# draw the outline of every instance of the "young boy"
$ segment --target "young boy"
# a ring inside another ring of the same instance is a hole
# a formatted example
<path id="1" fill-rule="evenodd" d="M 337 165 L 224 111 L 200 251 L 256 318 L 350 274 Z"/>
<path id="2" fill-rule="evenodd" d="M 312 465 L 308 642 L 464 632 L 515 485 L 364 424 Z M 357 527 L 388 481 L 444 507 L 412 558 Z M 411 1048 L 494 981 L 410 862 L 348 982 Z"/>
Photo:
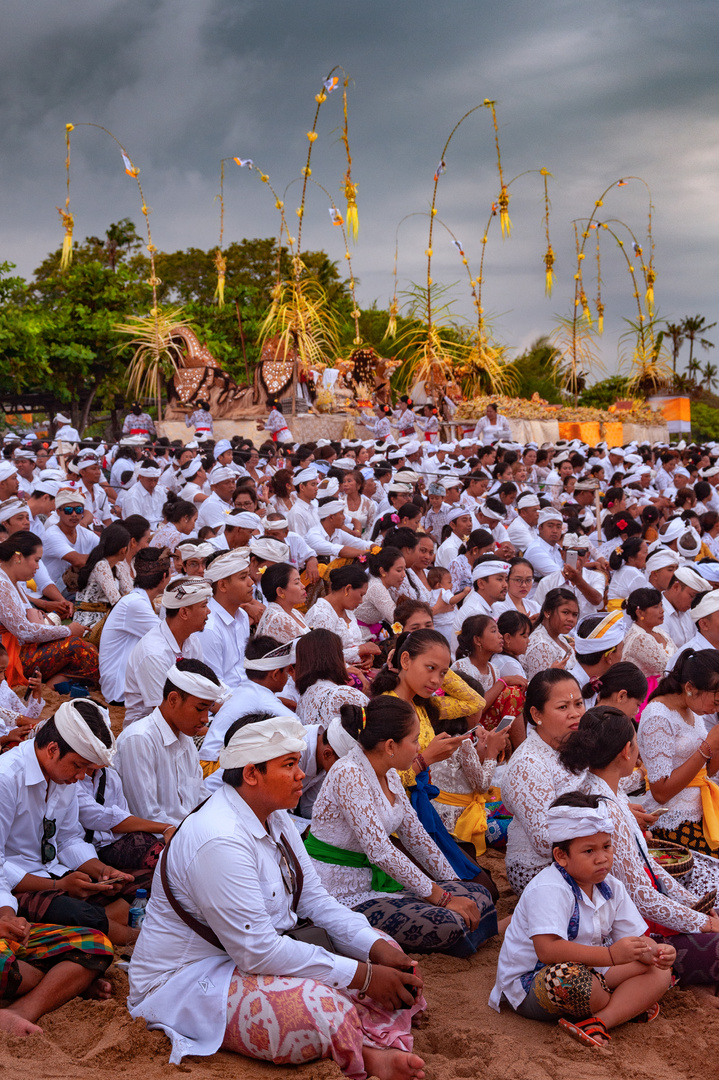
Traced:
<path id="1" fill-rule="evenodd" d="M 438 545 L 442 542 L 442 530 L 448 522 L 447 514 L 448 508 L 444 502 L 446 490 L 440 483 L 429 483 L 427 490 L 427 494 L 430 507 L 423 518 L 422 525 L 425 531 L 431 535 Z"/>
<path id="2" fill-rule="evenodd" d="M 497 979 L 488 1003 L 498 1011 L 503 994 L 520 1016 L 533 1019 L 558 1022 L 572 1037 L 587 1045 L 602 1046 L 610 1040 L 609 1030 L 636 1016 L 648 1022 L 659 1014 L 658 1001 L 670 986 L 675 949 L 645 936 L 647 927 L 622 884 L 610 874 L 613 860 L 612 836 L 613 824 L 598 796 L 571 792 L 554 801 L 547 814 L 554 862 L 531 881 L 521 896 L 506 933 L 498 962 Z"/>
<path id="3" fill-rule="evenodd" d="M 444 635 L 451 647 L 453 630 L 454 608 L 472 591 L 470 586 L 453 595 L 450 570 L 436 566 L 429 569 L 427 579 L 431 590 L 429 603 L 433 610 L 441 598 L 445 605 L 450 605 L 450 610 L 434 614 L 434 629 Z"/>

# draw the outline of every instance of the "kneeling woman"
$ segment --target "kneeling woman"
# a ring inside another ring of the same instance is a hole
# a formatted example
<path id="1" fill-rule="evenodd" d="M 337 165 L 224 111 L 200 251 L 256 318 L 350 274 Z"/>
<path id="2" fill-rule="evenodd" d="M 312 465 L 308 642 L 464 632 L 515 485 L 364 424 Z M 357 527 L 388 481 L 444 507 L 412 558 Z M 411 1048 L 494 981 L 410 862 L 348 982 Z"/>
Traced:
<path id="1" fill-rule="evenodd" d="M 325 887 L 338 901 L 366 915 L 371 925 L 390 934 L 399 944 L 419 953 L 440 952 L 469 957 L 483 941 L 497 933 L 497 915 L 487 890 L 479 883 L 457 880 L 455 872 L 420 823 L 410 803 L 397 770 L 408 770 L 417 755 L 420 725 L 412 704 L 385 695 L 373 699 L 364 710 L 356 706 L 343 705 L 341 723 L 335 718 L 327 734 L 333 749 L 344 756 L 330 770 L 314 806 L 311 831 L 305 843 Z M 394 846 L 390 838 L 395 833 L 408 855 Z"/>

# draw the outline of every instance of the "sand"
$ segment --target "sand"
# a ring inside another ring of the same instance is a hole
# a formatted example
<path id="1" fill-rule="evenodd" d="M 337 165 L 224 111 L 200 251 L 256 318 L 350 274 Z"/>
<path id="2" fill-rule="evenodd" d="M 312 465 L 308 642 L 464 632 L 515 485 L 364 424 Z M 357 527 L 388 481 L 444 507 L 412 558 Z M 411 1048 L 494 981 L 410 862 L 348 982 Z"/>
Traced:
<path id="1" fill-rule="evenodd" d="M 420 959 L 429 1011 L 426 1026 L 416 1032 L 415 1049 L 425 1060 L 430 1080 L 483 1077 L 501 1080 L 705 1080 L 715 1074 L 715 1054 L 719 1054 L 719 1011 L 698 1004 L 692 991 L 670 990 L 663 1000 L 661 1016 L 651 1025 L 626 1025 L 615 1032 L 610 1048 L 594 1049 L 578 1045 L 556 1027 L 524 1020 L 505 1007 L 499 1015 L 486 1005 L 493 983 L 500 942 L 496 938 L 469 960 L 438 956 Z M 267 1065 L 222 1052 L 211 1058 L 186 1058 L 181 1066 L 169 1066 L 169 1042 L 161 1033 L 147 1031 L 143 1022 L 131 1020 L 126 1010 L 127 977 L 113 965 L 109 973 L 114 985 L 114 997 L 105 1003 L 74 1001 L 42 1020 L 43 1034 L 25 1039 L 10 1038 L 0 1033 L 0 1070 L 4 1079 L 114 1080 L 130 1075 L 142 1080 L 168 1080 L 180 1072 L 195 1080 L 284 1080 L 334 1080 L 342 1075 L 334 1063 L 325 1061 L 290 1069 Z M 512 911 L 514 898 L 504 876 L 502 855 L 490 851 L 484 861 L 500 888 L 499 912 L 502 917 Z M 48 706 L 58 703 L 57 695 L 48 694 Z"/>

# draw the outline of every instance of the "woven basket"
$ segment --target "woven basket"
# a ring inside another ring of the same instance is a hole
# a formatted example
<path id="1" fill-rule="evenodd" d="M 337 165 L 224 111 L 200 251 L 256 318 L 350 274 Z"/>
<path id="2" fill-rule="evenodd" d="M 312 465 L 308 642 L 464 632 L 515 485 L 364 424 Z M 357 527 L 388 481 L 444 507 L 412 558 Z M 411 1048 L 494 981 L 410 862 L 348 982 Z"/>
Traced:
<path id="1" fill-rule="evenodd" d="M 649 853 L 651 857 L 657 861 L 662 868 L 673 877 L 677 878 L 683 876 L 693 870 L 694 858 L 692 852 L 682 845 L 668 841 L 651 839 L 648 843 Z"/>

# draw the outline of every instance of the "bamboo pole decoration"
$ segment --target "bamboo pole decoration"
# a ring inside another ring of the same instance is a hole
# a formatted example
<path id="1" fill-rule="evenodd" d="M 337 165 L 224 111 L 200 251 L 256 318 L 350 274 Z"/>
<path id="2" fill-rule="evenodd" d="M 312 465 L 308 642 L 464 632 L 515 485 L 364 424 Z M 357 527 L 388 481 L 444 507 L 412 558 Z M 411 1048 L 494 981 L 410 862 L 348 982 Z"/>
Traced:
<path id="1" fill-rule="evenodd" d="M 70 134 L 74 129 L 74 124 L 68 123 L 65 126 L 66 152 L 66 193 L 65 208 L 56 207 L 61 217 L 65 230 L 62 247 L 60 265 L 60 271 L 63 272 L 68 269 L 72 261 L 73 247 L 73 228 L 74 220 L 70 210 Z"/>
<path id="2" fill-rule="evenodd" d="M 596 524 L 597 544 L 601 544 L 601 500 L 599 487 L 597 487 L 595 491 L 595 512 Z"/>

